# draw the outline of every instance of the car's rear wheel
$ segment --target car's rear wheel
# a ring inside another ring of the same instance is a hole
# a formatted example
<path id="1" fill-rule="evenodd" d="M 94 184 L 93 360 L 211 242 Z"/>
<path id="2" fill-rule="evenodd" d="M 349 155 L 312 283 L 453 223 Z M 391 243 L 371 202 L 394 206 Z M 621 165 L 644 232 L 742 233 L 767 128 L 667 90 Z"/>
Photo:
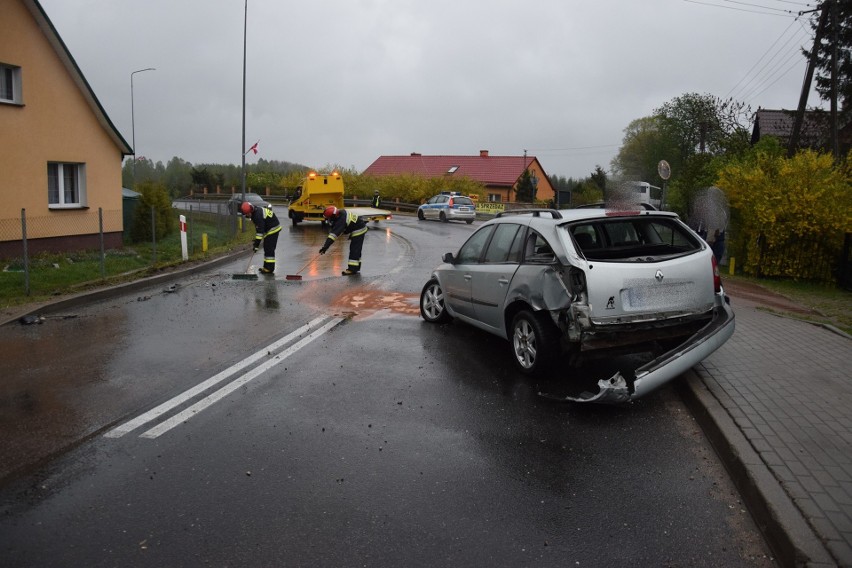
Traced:
<path id="1" fill-rule="evenodd" d="M 467 225 L 468 224 L 472 224 L 473 220 L 471 219 L 467 219 L 469 220 L 466 220 Z"/>
<path id="2" fill-rule="evenodd" d="M 418 209 L 417 214 L 418 219 L 421 220 L 425 220 L 425 217 L 423 211 Z"/>
<path id="3" fill-rule="evenodd" d="M 448 222 L 448 220 L 446 214 L 442 211 L 439 216 L 440 217 L 440 221 L 444 222 Z"/>
<path id="4" fill-rule="evenodd" d="M 558 347 L 558 331 L 545 313 L 534 313 L 527 310 L 522 310 L 513 318 L 510 337 L 514 362 L 522 373 L 530 375 L 536 374 L 548 368 L 556 358 Z"/>
<path id="5" fill-rule="evenodd" d="M 451 316 L 446 309 L 443 290 L 439 282 L 433 278 L 428 281 L 423 287 L 420 298 L 420 312 L 424 320 L 430 323 L 442 323 L 450 320 Z"/>

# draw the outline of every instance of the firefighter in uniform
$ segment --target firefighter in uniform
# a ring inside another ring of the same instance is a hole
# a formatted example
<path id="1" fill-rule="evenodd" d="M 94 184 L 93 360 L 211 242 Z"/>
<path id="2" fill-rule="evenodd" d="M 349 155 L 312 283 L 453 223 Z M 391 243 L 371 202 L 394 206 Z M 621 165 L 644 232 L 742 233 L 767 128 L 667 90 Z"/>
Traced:
<path id="1" fill-rule="evenodd" d="M 335 241 L 339 237 L 345 234 L 349 234 L 350 242 L 349 257 L 347 269 L 342 272 L 343 275 L 353 275 L 359 273 L 361 266 L 361 255 L 364 237 L 368 230 L 366 221 L 360 218 L 356 214 L 329 205 L 323 212 L 323 216 L 331 225 L 331 230 L 323 246 L 319 251 L 320 254 L 325 254 L 327 250 Z"/>
<path id="2" fill-rule="evenodd" d="M 374 191 L 374 195 L 371 202 L 371 206 L 375 208 L 380 208 L 381 206 L 381 199 L 380 194 L 378 189 L 377 189 L 375 190 Z"/>
<path id="3" fill-rule="evenodd" d="M 277 217 L 271 207 L 257 207 L 246 201 L 241 204 L 240 209 L 244 216 L 251 219 L 256 228 L 256 233 L 253 245 L 253 251 L 257 252 L 262 241 L 264 250 L 264 263 L 260 271 L 262 274 L 273 274 L 275 270 L 275 252 L 279 235 L 282 228 Z"/>

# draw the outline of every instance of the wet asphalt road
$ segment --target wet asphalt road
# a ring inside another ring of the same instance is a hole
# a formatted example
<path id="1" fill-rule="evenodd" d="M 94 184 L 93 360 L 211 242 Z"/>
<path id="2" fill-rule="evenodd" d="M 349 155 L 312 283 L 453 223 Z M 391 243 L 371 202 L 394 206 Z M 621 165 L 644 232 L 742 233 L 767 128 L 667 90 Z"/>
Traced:
<path id="1" fill-rule="evenodd" d="M 284 279 L 314 258 L 326 234 L 318 224 L 286 225 L 278 245 L 276 279 L 233 280 L 231 274 L 245 270 L 248 258 L 200 276 L 76 310 L 72 319 L 50 319 L 42 325 L 0 327 L 0 357 L 4 367 L 0 404 L 0 475 L 0 555 L 7 566 L 190 566 L 209 564 L 233 566 L 771 566 L 766 548 L 712 450 L 671 388 L 623 408 L 551 403 L 536 394 L 541 386 L 513 371 L 504 342 L 462 325 L 430 326 L 418 318 L 418 293 L 443 252 L 454 251 L 478 225 L 444 224 L 405 217 L 373 225 L 365 240 L 363 276 L 344 279 L 346 243 L 310 263 L 300 283 Z M 132 429 L 124 426 L 147 413 L 156 415 Z M 222 379 L 191 397 L 188 389 Z"/>

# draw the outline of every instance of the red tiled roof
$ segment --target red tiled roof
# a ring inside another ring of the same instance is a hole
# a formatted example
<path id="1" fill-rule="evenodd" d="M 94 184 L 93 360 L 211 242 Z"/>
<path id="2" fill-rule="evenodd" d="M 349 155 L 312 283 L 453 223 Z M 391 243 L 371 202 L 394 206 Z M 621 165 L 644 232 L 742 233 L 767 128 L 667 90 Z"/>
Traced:
<path id="1" fill-rule="evenodd" d="M 513 186 L 526 169 L 537 159 L 533 156 L 492 156 L 488 155 L 468 156 L 425 156 L 418 153 L 404 156 L 382 156 L 375 160 L 362 174 L 366 175 L 379 176 L 406 174 L 428 177 L 440 177 L 444 176 L 465 177 L 478 181 L 488 186 Z M 451 173 L 451 168 L 457 168 Z"/>

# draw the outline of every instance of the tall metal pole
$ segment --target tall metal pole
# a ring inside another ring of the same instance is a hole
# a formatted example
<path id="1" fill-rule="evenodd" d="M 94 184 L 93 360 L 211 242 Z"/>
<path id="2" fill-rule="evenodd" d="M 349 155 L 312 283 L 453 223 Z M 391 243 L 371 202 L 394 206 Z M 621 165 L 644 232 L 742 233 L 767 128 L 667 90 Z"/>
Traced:
<path id="1" fill-rule="evenodd" d="M 246 185 L 246 175 L 245 156 L 246 152 L 245 131 L 245 111 L 246 89 L 246 72 L 247 18 L 247 0 L 245 0 L 244 23 L 244 48 L 243 67 L 242 90 L 242 167 L 241 171 L 242 185 L 242 200 L 245 201 Z"/>
<path id="2" fill-rule="evenodd" d="M 131 80 L 131 112 L 132 128 L 133 172 L 133 184 L 136 185 L 136 163 L 135 126 L 134 105 L 133 82 L 133 74 L 154 70 L 156 68 L 146 68 L 138 70 L 132 72 L 130 76 Z"/>

